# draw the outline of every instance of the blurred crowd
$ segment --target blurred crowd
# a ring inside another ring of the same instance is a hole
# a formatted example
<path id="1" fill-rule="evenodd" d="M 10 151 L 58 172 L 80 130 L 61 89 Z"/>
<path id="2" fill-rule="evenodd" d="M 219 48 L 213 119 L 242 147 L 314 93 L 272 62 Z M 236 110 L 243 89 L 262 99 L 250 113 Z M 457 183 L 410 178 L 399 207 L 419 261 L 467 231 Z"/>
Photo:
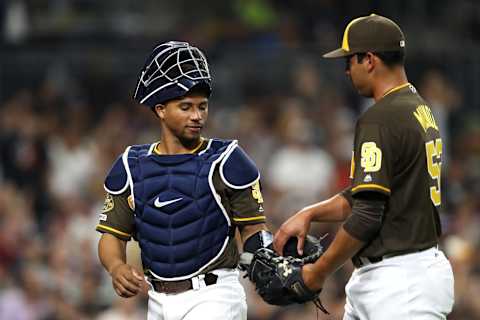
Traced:
<path id="1" fill-rule="evenodd" d="M 214 78 L 214 90 L 205 137 L 237 138 L 261 169 L 263 195 L 270 228 L 275 231 L 283 221 L 306 205 L 326 198 L 347 187 L 355 119 L 372 101 L 358 98 L 344 78 L 342 65 L 327 66 L 319 62 L 318 49 L 337 46 L 344 21 L 354 16 L 367 13 L 376 8 L 347 7 L 353 1 L 303 1 L 302 11 L 293 1 L 250 1 L 216 2 L 210 11 L 234 13 L 241 28 L 226 24 L 228 13 L 213 24 L 203 23 L 201 28 L 190 32 L 184 22 L 195 17 L 192 13 L 185 14 L 172 4 L 161 6 L 172 13 L 171 17 L 137 33 L 146 32 L 146 49 L 122 54 L 126 71 L 114 68 L 103 70 L 101 81 L 96 78 L 99 56 L 83 57 L 79 68 L 72 64 L 47 64 L 26 70 L 15 64 L 23 61 L 21 55 L 11 54 L 10 66 L 4 61 L 0 70 L 0 252 L 0 320 L 95 319 L 146 319 L 146 293 L 134 299 L 118 298 L 112 288 L 110 278 L 98 261 L 96 247 L 100 235 L 94 231 L 104 199 L 103 179 L 115 158 L 129 145 L 157 141 L 159 134 L 157 121 L 147 108 L 134 104 L 130 98 L 137 70 L 154 41 L 177 39 L 188 40 L 206 49 Z M 456 304 L 450 320 L 467 320 L 480 318 L 480 234 L 480 106 L 473 93 L 464 88 L 478 85 L 457 80 L 470 79 L 467 75 L 460 76 L 448 66 L 428 65 L 429 56 L 421 60 L 407 60 L 407 71 L 412 70 L 410 79 L 431 106 L 441 129 L 445 147 L 442 187 L 444 191 L 442 218 L 443 233 L 441 244 L 454 267 Z M 95 6 L 96 1 L 5 1 L 0 8 L 10 24 L 4 30 L 8 39 L 23 42 L 9 47 L 4 55 L 35 47 L 35 39 L 50 34 L 59 37 L 72 19 L 78 6 Z M 282 308 L 269 306 L 262 302 L 248 282 L 243 280 L 247 293 L 250 320 L 272 320 L 315 319 L 316 311 L 313 305 Z M 322 319 L 341 319 L 345 299 L 344 286 L 353 268 L 349 262 L 327 282 L 321 296 L 332 316 L 318 315 Z M 413 6 L 429 14 L 430 2 L 416 1 L 416 5 L 386 4 L 392 18 Z M 38 10 L 52 14 L 64 13 L 65 20 L 55 20 L 41 29 L 32 28 L 39 20 Z M 118 1 L 124 6 L 110 15 L 110 23 L 127 12 L 133 20 L 141 13 L 127 10 L 136 1 Z M 339 225 L 318 224 L 310 232 L 315 235 L 329 234 L 327 241 L 332 239 Z M 134 243 L 129 243 L 129 262 L 139 265 L 138 249 Z M 469 19 L 464 19 L 467 25 L 457 26 L 468 38 Z M 432 22 L 442 18 L 443 9 L 432 13 Z M 177 32 L 153 33 L 154 26 Z M 325 39 L 324 44 L 313 48 L 311 42 Z M 145 1 L 147 8 L 155 8 L 153 1 Z M 208 10 L 197 4 L 199 15 Z M 422 60 L 428 67 L 416 68 Z M 117 59 L 111 50 L 109 61 Z M 187 5 L 189 1 L 178 1 L 179 5 Z M 33 50 L 26 58 L 36 57 Z M 465 7 L 469 1 L 458 1 Z M 59 58 L 53 51 L 48 55 Z M 54 44 L 61 40 L 49 39 Z"/>

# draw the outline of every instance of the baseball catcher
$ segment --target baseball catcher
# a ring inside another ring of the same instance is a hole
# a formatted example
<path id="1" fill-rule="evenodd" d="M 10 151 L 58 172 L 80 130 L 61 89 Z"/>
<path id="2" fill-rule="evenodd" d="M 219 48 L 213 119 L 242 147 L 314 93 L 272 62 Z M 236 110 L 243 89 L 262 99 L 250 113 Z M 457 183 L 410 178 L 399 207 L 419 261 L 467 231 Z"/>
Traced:
<path id="1" fill-rule="evenodd" d="M 239 255 L 235 236 L 237 229 L 243 241 L 248 238 L 254 241 L 267 229 L 261 190 L 260 173 L 255 163 L 239 145 L 237 140 L 202 137 L 202 129 L 207 125 L 209 98 L 213 89 L 209 65 L 205 54 L 198 48 L 186 42 L 169 41 L 157 45 L 147 58 L 140 72 L 134 96 L 135 101 L 148 108 L 154 113 L 160 127 L 160 134 L 154 143 L 129 145 L 115 161 L 105 179 L 104 187 L 107 193 L 104 208 L 99 217 L 98 231 L 103 233 L 98 248 L 100 261 L 111 276 L 114 289 L 119 296 L 126 298 L 137 296 L 146 280 L 149 290 L 148 319 L 162 320 L 185 319 L 204 319 L 208 309 L 208 320 L 247 320 L 247 307 L 237 268 Z M 133 236 L 140 245 L 143 274 L 127 263 L 125 251 L 128 242 Z"/>
<path id="2" fill-rule="evenodd" d="M 274 305 L 284 306 L 296 303 L 302 304 L 311 301 L 323 312 L 329 314 L 322 304 L 319 296 L 321 290 L 317 292 L 311 291 L 304 283 L 302 276 L 302 266 L 309 263 L 313 263 L 323 254 L 324 249 L 320 241 L 324 238 L 318 239 L 309 235 L 305 238 L 304 255 L 300 256 L 297 252 L 297 238 L 293 237 L 288 240 L 284 248 L 284 256 L 280 256 L 269 246 L 259 248 L 253 253 L 246 252 L 241 255 L 241 263 L 243 268 L 247 273 L 246 275 L 255 285 L 257 293 L 262 297 L 265 302 Z"/>

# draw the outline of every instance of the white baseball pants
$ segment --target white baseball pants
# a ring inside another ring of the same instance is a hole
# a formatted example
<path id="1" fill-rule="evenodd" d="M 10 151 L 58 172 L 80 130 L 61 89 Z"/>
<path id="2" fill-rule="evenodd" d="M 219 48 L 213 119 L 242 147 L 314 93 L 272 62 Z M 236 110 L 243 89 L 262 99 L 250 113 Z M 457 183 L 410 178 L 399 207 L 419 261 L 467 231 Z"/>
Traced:
<path id="1" fill-rule="evenodd" d="M 344 320 L 429 320 L 445 319 L 452 309 L 454 301 L 454 279 L 451 265 L 443 253 L 435 247 L 420 252 L 387 258 L 377 263 L 369 264 L 355 270 L 345 288 L 347 298 L 345 308 Z"/>
<path id="2" fill-rule="evenodd" d="M 179 294 L 168 294 L 155 292 L 152 288 L 148 291 L 149 296 L 148 309 L 148 320 L 196 320 L 200 319 L 211 320 L 247 320 L 247 308 L 245 292 L 238 279 L 239 275 L 238 270 L 226 269 L 220 269 L 211 272 L 218 276 L 217 283 L 212 285 L 206 286 L 204 282 L 200 281 L 199 287 Z"/>

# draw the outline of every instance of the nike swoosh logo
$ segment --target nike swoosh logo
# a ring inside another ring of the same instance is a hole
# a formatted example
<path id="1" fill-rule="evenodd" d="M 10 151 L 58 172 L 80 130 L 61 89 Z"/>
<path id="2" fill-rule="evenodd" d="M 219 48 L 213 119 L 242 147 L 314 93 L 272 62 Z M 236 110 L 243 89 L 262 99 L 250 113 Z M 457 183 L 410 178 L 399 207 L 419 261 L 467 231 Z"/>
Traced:
<path id="1" fill-rule="evenodd" d="M 159 201 L 159 198 L 155 198 L 157 199 L 154 202 L 154 206 L 158 208 L 164 207 L 165 206 L 182 200 L 184 198 L 179 198 L 171 200 L 165 201 Z"/>

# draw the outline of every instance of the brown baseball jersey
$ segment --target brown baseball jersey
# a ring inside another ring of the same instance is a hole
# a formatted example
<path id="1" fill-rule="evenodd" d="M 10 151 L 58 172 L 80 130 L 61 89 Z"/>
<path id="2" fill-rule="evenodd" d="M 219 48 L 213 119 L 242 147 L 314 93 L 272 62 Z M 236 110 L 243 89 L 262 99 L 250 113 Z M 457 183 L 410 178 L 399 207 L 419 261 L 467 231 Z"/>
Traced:
<path id="1" fill-rule="evenodd" d="M 217 193 L 221 196 L 221 201 L 233 224 L 237 226 L 241 226 L 251 224 L 265 223 L 266 219 L 264 215 L 263 202 L 263 198 L 260 189 L 260 183 L 258 182 L 251 187 L 243 189 L 233 189 L 227 186 L 221 178 L 218 168 L 216 168 L 213 175 L 213 184 Z M 109 233 L 120 239 L 127 241 L 135 236 L 134 212 L 132 208 L 130 193 L 127 191 L 120 195 L 112 195 L 107 193 L 103 209 L 96 230 L 103 233 Z M 206 273 L 219 268 L 233 268 L 237 266 L 239 257 L 235 238 L 231 238 L 224 253 L 211 265 L 206 268 L 202 273 Z M 207 139 L 203 144 L 196 152 L 204 150 L 207 146 Z"/>
<path id="2" fill-rule="evenodd" d="M 429 107 L 412 85 L 408 83 L 391 90 L 361 116 L 356 125 L 351 175 L 352 181 L 351 193 L 354 198 L 362 192 L 380 192 L 388 197 L 381 228 L 377 236 L 360 251 L 357 255 L 368 257 L 378 257 L 388 254 L 406 252 L 423 249 L 434 246 L 441 232 L 438 210 L 441 204 L 441 168 L 442 142 L 437 124 Z"/>

